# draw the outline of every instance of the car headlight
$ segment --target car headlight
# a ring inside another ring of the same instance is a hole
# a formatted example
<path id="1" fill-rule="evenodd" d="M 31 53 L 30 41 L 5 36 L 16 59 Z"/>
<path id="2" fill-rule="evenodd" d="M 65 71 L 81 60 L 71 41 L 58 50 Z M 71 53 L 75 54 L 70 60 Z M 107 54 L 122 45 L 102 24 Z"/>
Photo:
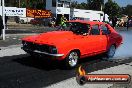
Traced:
<path id="1" fill-rule="evenodd" d="M 56 47 L 50 46 L 49 48 L 49 52 L 53 54 L 57 54 L 58 52 Z"/>

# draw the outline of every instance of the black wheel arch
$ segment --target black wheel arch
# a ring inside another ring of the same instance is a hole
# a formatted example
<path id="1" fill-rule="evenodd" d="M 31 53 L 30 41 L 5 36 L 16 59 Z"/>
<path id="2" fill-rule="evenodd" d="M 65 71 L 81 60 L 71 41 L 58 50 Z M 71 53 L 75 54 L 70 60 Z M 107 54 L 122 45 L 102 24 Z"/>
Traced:
<path id="1" fill-rule="evenodd" d="M 69 53 L 73 52 L 73 51 L 78 53 L 78 54 L 80 58 L 81 53 L 79 49 L 74 49 L 69 52 Z"/>

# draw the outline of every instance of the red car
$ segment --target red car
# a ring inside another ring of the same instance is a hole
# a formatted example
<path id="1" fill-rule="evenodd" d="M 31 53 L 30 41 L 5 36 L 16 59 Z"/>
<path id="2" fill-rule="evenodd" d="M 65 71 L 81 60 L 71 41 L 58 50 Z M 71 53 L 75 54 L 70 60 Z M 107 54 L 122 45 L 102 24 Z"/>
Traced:
<path id="1" fill-rule="evenodd" d="M 122 36 L 118 33 L 108 24 L 101 22 L 87 21 L 75 20 L 71 20 L 73 21 L 66 22 L 66 24 L 67 26 L 60 30 L 44 33 L 38 35 L 26 37 L 22 39 L 22 43 L 23 45 L 22 49 L 28 53 L 32 55 L 38 55 L 45 56 L 45 55 L 57 60 L 61 60 L 65 61 L 65 65 L 68 67 L 72 68 L 76 66 L 78 62 L 79 59 L 86 57 L 104 53 L 104 55 L 108 57 L 108 58 L 112 58 L 114 55 L 116 50 L 122 42 Z"/>

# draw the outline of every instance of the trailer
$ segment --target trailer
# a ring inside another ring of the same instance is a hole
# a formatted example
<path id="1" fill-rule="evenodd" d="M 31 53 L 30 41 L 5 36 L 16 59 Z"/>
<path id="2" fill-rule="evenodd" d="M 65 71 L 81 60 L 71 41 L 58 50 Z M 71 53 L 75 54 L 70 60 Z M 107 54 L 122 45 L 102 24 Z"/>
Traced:
<path id="1" fill-rule="evenodd" d="M 83 20 L 96 21 L 109 21 L 108 16 L 106 13 L 104 17 L 104 12 L 102 11 L 86 10 L 82 9 L 71 9 L 70 11 L 70 15 L 71 19 L 78 19 Z"/>

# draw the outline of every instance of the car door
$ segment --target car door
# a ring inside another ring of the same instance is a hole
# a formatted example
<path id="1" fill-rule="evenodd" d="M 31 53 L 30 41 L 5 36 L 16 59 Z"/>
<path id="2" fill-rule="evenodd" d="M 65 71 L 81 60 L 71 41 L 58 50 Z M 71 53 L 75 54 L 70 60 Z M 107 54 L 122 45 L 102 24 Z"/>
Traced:
<path id="1" fill-rule="evenodd" d="M 81 23 L 79 26 L 78 33 L 79 33 L 78 37 L 78 41 L 79 45 L 78 46 L 80 50 L 82 55 L 84 56 L 90 53 L 90 49 L 92 49 L 88 46 L 90 46 L 89 43 L 90 45 L 89 41 L 90 42 L 88 38 L 88 33 L 90 26 L 89 24 Z M 80 41 L 80 42 L 79 43 L 79 41 Z"/>
<path id="2" fill-rule="evenodd" d="M 101 40 L 101 44 L 102 42 L 100 50 L 102 51 L 106 51 L 109 46 L 110 42 L 112 39 L 113 38 L 109 36 L 111 36 L 111 33 L 109 29 L 106 25 L 107 24 L 103 24 L 101 25 L 100 26 L 101 33 L 100 37 L 102 41 Z"/>
<path id="3" fill-rule="evenodd" d="M 89 36 L 87 37 L 89 41 L 90 52 L 88 48 L 87 52 L 89 52 L 92 54 L 94 54 L 98 52 L 99 52 L 102 45 L 101 44 L 102 39 L 100 37 L 100 32 L 99 25 L 95 24 L 97 25 L 93 25 L 92 24 L 91 29 L 89 33 Z"/>

